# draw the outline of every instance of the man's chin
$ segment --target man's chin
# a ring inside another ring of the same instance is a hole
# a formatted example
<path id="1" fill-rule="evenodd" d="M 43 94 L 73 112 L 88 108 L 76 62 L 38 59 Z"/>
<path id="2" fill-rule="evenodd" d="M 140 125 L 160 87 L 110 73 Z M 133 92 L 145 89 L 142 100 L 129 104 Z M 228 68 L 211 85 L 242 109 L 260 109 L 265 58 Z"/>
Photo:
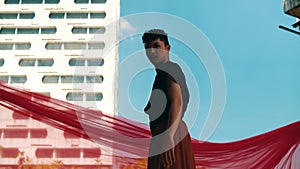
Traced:
<path id="1" fill-rule="evenodd" d="M 163 65 L 165 63 L 163 62 L 152 62 L 155 67 L 159 67 Z"/>

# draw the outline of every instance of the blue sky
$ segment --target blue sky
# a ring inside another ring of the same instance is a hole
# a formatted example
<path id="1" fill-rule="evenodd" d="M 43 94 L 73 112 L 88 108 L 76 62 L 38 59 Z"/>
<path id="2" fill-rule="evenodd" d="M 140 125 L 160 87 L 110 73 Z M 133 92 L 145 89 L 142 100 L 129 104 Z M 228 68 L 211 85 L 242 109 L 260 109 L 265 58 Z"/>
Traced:
<path id="1" fill-rule="evenodd" d="M 226 81 L 226 101 L 223 116 L 215 132 L 208 140 L 216 142 L 224 142 L 238 140 L 257 135 L 300 120 L 300 57 L 299 53 L 300 37 L 278 28 L 279 23 L 288 27 L 295 22 L 295 18 L 284 14 L 281 0 L 239 0 L 215 1 L 193 0 L 186 1 L 170 0 L 121 0 L 121 17 L 143 12 L 156 12 L 174 15 L 191 23 L 204 33 L 216 50 L 223 65 Z M 171 39 L 171 52 L 179 56 L 192 72 L 197 72 L 195 74 L 200 95 L 199 104 L 200 108 L 195 121 L 190 128 L 192 137 L 198 138 L 209 109 L 211 98 L 211 91 L 209 78 L 203 64 L 193 61 L 193 52 L 175 39 Z M 129 93 L 129 98 L 135 108 L 142 114 L 143 108 L 146 103 L 154 74 L 151 70 L 138 74 L 131 82 Z M 120 43 L 120 63 L 137 51 L 143 48 L 140 35 Z M 139 23 L 126 23 L 133 29 Z M 190 30 L 181 29 L 183 35 Z M 158 28 L 158 24 L 152 26 Z M 141 64 L 137 62 L 132 64 Z"/>

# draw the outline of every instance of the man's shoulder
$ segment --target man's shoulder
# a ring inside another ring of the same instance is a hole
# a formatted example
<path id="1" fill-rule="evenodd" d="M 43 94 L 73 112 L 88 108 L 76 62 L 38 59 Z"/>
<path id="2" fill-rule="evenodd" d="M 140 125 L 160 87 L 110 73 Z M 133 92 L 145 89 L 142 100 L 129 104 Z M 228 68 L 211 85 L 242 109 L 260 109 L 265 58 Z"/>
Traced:
<path id="1" fill-rule="evenodd" d="M 164 73 L 165 71 L 168 75 L 172 77 L 173 81 L 180 82 L 184 81 L 185 79 L 183 72 L 181 68 L 178 63 L 173 62 L 169 61 L 165 64 L 164 69 Z"/>
<path id="2" fill-rule="evenodd" d="M 168 69 L 177 71 L 181 71 L 181 67 L 179 66 L 180 65 L 174 62 L 170 61 L 166 63 L 167 70 Z"/>

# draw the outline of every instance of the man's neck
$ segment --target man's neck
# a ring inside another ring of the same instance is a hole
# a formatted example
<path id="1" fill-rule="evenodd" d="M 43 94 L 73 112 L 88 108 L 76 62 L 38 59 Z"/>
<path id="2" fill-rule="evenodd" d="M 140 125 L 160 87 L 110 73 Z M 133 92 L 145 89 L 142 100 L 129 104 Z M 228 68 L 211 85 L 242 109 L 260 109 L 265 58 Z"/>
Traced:
<path id="1" fill-rule="evenodd" d="M 166 63 L 170 61 L 169 58 L 164 61 L 155 65 L 154 65 L 157 70 L 158 67 L 158 69 L 164 65 Z"/>

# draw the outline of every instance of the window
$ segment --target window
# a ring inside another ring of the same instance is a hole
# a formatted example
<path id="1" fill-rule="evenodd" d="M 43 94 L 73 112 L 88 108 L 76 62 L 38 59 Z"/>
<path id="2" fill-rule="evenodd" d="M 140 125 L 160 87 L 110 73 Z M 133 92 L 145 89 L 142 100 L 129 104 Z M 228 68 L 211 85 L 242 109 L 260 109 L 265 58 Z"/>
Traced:
<path id="1" fill-rule="evenodd" d="M 66 18 L 69 19 L 86 19 L 90 16 L 91 19 L 102 19 L 106 17 L 106 13 L 105 12 L 95 13 L 97 12 L 93 13 L 81 13 L 69 12 L 71 13 L 66 13 Z M 50 13 L 49 16 L 50 19 L 64 19 L 65 13 L 59 12 L 61 13 Z"/>
<path id="2" fill-rule="evenodd" d="M 50 13 L 49 16 L 50 19 L 63 19 L 65 15 L 65 13 Z"/>
<path id="3" fill-rule="evenodd" d="M 0 76 L 0 81 L 8 82 L 9 78 L 9 76 Z"/>
<path id="4" fill-rule="evenodd" d="M 7 4 L 19 4 L 20 2 L 20 0 L 5 0 L 4 3 Z"/>
<path id="5" fill-rule="evenodd" d="M 70 92 L 66 95 L 66 99 L 69 101 L 83 101 L 83 93 L 78 93 L 80 92 L 76 93 L 74 92 Z"/>
<path id="6" fill-rule="evenodd" d="M 38 59 L 38 66 L 50 67 L 51 66 L 54 64 L 54 60 L 52 59 Z"/>
<path id="7" fill-rule="evenodd" d="M 105 28 L 103 27 L 99 28 L 90 28 L 89 31 L 90 34 L 104 34 L 105 32 Z"/>
<path id="8" fill-rule="evenodd" d="M 1 153 L 0 157 L 3 158 L 14 158 L 18 157 L 19 151 L 19 149 L 17 148 L 5 148 L 1 147 L 1 149 L 0 153 Z"/>
<path id="9" fill-rule="evenodd" d="M 64 138 L 69 139 L 77 139 L 81 138 L 77 136 L 72 134 L 65 131 L 64 132 L 63 136 L 64 134 Z"/>
<path id="10" fill-rule="evenodd" d="M 0 50 L 12 50 L 13 48 L 13 43 L 9 43 L 5 44 L 0 44 Z"/>
<path id="11" fill-rule="evenodd" d="M 35 154 L 37 158 L 53 158 L 53 154 L 54 150 L 49 148 L 37 148 Z"/>
<path id="12" fill-rule="evenodd" d="M 86 76 L 86 82 L 89 83 L 102 83 L 103 81 L 103 76 Z"/>
<path id="13" fill-rule="evenodd" d="M 104 27 L 100 27 L 96 28 L 95 26 L 95 28 L 81 27 L 73 27 L 72 32 L 74 34 L 86 34 L 88 33 L 87 29 L 88 31 L 89 29 L 89 34 L 103 34 L 105 33 L 105 29 Z"/>
<path id="14" fill-rule="evenodd" d="M 88 49 L 92 50 L 97 49 L 104 49 L 105 45 L 103 42 L 94 42 L 92 43 L 88 43 Z"/>
<path id="15" fill-rule="evenodd" d="M 19 65 L 23 67 L 34 66 L 36 65 L 36 59 L 20 59 L 19 64 Z M 37 64 L 38 62 L 38 66 L 52 66 L 54 62 L 54 60 L 52 59 L 38 59 L 37 62 L 38 60 Z"/>
<path id="16" fill-rule="evenodd" d="M 4 59 L 2 58 L 0 58 L 0 66 L 1 68 L 4 64 Z"/>
<path id="17" fill-rule="evenodd" d="M 74 42 L 75 43 L 70 42 L 68 43 L 64 43 L 64 49 L 67 50 L 81 50 L 86 49 L 86 43 Z"/>
<path id="18" fill-rule="evenodd" d="M 72 66 L 84 66 L 85 64 L 85 59 L 70 59 L 69 61 L 69 65 Z"/>
<path id="19" fill-rule="evenodd" d="M 0 30 L 0 34 L 15 34 L 15 28 L 3 28 Z"/>
<path id="20" fill-rule="evenodd" d="M 74 0 L 74 3 L 77 4 L 86 4 L 90 1 L 88 0 Z"/>
<path id="21" fill-rule="evenodd" d="M 29 50 L 31 48 L 31 44 L 29 43 L 16 43 L 15 46 L 15 50 Z"/>
<path id="22" fill-rule="evenodd" d="M 62 46 L 62 43 L 47 43 L 45 46 L 46 49 L 49 50 L 61 50 Z"/>
<path id="23" fill-rule="evenodd" d="M 47 129 L 30 129 L 30 138 L 46 138 L 47 136 Z"/>
<path id="24" fill-rule="evenodd" d="M 21 3 L 24 4 L 42 4 L 43 0 L 21 0 Z M 19 4 L 20 2 L 20 0 L 5 0 L 5 2 L 3 3 L 8 4 Z M 45 0 L 45 4 L 58 4 L 60 1 L 61 0 Z"/>
<path id="25" fill-rule="evenodd" d="M 3 138 L 14 138 L 18 139 L 22 138 L 26 139 L 24 138 L 28 138 L 28 129 L 4 129 L 3 132 Z"/>
<path id="26" fill-rule="evenodd" d="M 45 76 L 42 78 L 42 82 L 45 83 L 58 83 L 59 79 L 59 76 Z"/>
<path id="27" fill-rule="evenodd" d="M 29 118 L 29 117 L 17 112 L 13 112 L 12 116 L 14 120 L 28 120 Z"/>
<path id="28" fill-rule="evenodd" d="M 88 49 L 104 49 L 105 45 L 103 42 L 98 42 L 100 43 L 88 43 Z"/>
<path id="29" fill-rule="evenodd" d="M 61 76 L 61 83 L 83 83 L 84 81 L 84 76 Z"/>
<path id="30" fill-rule="evenodd" d="M 39 158 L 53 158 L 54 151 L 55 153 L 55 157 L 58 158 L 80 158 L 81 151 L 83 154 L 83 158 L 99 158 L 101 155 L 101 149 L 99 148 L 81 148 L 83 149 L 77 148 L 58 148 L 54 149 L 50 148 L 37 148 L 35 152 L 36 157 Z M 1 152 L 8 152 L 9 149 L 11 153 L 10 154 L 14 154 L 14 157 L 17 157 L 18 155 L 19 150 L 16 148 L 3 148 L 4 151 Z M 4 156 L 2 155 L 3 158 L 8 156 Z M 12 155 L 10 155 L 11 158 Z"/>
<path id="31" fill-rule="evenodd" d="M 73 79 L 73 83 L 84 83 L 84 76 L 74 76 Z"/>
<path id="32" fill-rule="evenodd" d="M 41 28 L 41 34 L 55 34 L 57 30 L 56 28 Z"/>
<path id="33" fill-rule="evenodd" d="M 27 77 L 25 76 L 11 76 L 11 83 L 25 83 L 27 81 Z"/>
<path id="34" fill-rule="evenodd" d="M 88 18 L 88 13 L 67 13 L 67 18 L 70 19 L 84 19 Z"/>
<path id="35" fill-rule="evenodd" d="M 0 19 L 17 19 L 18 14 L 16 13 L 10 13 L 12 14 L 6 13 L 0 13 Z"/>
<path id="36" fill-rule="evenodd" d="M 72 31 L 73 34 L 87 34 L 87 28 L 73 28 Z"/>
<path id="37" fill-rule="evenodd" d="M 69 65 L 72 66 L 85 66 L 85 61 L 87 61 L 87 66 L 103 66 L 104 64 L 104 60 L 102 59 L 80 59 L 74 58 L 69 60 Z"/>
<path id="38" fill-rule="evenodd" d="M 106 13 L 104 12 L 100 13 L 90 13 L 90 18 L 93 19 L 100 19 L 98 18 L 102 19 L 106 17 Z"/>
<path id="39" fill-rule="evenodd" d="M 86 93 L 86 101 L 100 101 L 104 98 L 103 97 L 102 93 Z"/>
<path id="40" fill-rule="evenodd" d="M 90 66 L 103 66 L 104 62 L 104 60 L 102 59 L 87 59 L 87 65 Z"/>
<path id="41" fill-rule="evenodd" d="M 73 81 L 73 76 L 61 76 L 61 82 L 64 83 L 72 83 Z"/>
<path id="42" fill-rule="evenodd" d="M 17 30 L 17 34 L 39 34 L 39 29 L 37 28 L 18 28 Z"/>
<path id="43" fill-rule="evenodd" d="M 22 2 L 20 3 L 25 4 L 42 4 L 43 2 L 43 0 L 22 0 Z"/>
<path id="44" fill-rule="evenodd" d="M 101 152 L 100 148 L 84 148 L 83 150 L 82 148 L 83 154 L 83 158 L 99 158 L 101 156 Z"/>
<path id="45" fill-rule="evenodd" d="M 61 0 L 45 0 L 45 4 L 58 4 L 60 1 Z"/>
<path id="46" fill-rule="evenodd" d="M 39 93 L 47 96 L 51 96 L 50 92 L 41 92 Z"/>
<path id="47" fill-rule="evenodd" d="M 36 59 L 20 59 L 19 64 L 20 66 L 25 67 L 31 66 L 35 66 Z"/>
<path id="48" fill-rule="evenodd" d="M 72 148 L 60 148 L 55 150 L 56 156 L 56 158 L 80 158 L 80 149 Z"/>
<path id="49" fill-rule="evenodd" d="M 106 3 L 106 0 L 91 0 L 92 5 L 94 3 Z"/>
<path id="50" fill-rule="evenodd" d="M 20 13 L 19 18 L 20 19 L 33 19 L 35 16 L 35 14 L 33 13 Z"/>

